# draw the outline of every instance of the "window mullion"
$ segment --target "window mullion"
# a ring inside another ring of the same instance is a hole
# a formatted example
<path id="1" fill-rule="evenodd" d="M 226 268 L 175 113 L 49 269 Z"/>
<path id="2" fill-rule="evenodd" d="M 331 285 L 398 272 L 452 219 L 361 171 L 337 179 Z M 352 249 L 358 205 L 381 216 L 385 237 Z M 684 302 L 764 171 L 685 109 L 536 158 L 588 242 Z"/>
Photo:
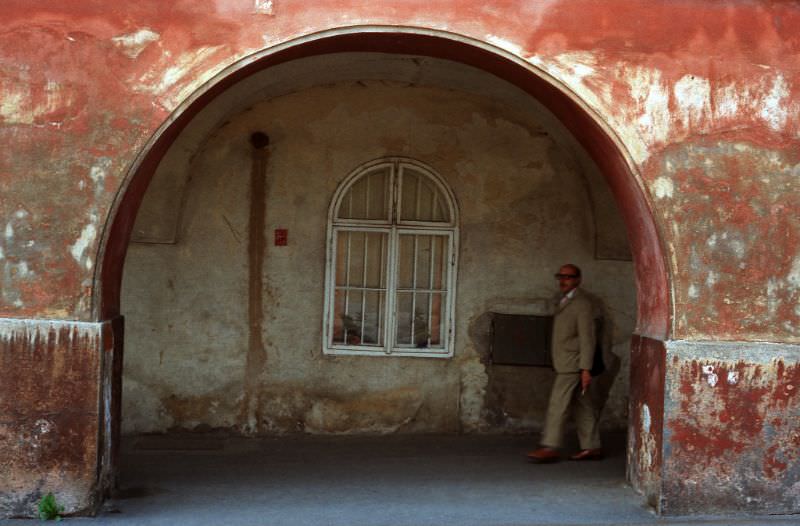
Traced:
<path id="1" fill-rule="evenodd" d="M 395 342 L 397 329 L 396 325 L 397 321 L 396 286 L 397 261 L 399 256 L 397 250 L 397 230 L 393 225 L 389 238 L 388 271 L 386 307 L 386 353 L 390 354 L 395 346 Z"/>
<path id="2" fill-rule="evenodd" d="M 350 283 L 351 263 L 351 242 L 353 233 L 349 231 L 347 234 L 347 247 L 345 261 L 345 285 L 347 288 L 344 299 L 344 315 L 349 316 Z M 345 326 L 344 331 L 344 341 L 348 343 L 348 330 Z M 352 202 L 352 195 L 351 197 L 351 204 Z"/>
<path id="3" fill-rule="evenodd" d="M 402 205 L 402 197 L 401 193 L 403 173 L 402 172 L 402 166 L 397 163 L 394 163 L 392 169 L 393 178 L 392 179 L 392 198 L 393 200 L 392 205 L 391 222 L 394 226 L 398 224 L 400 220 L 400 208 Z"/>
<path id="4" fill-rule="evenodd" d="M 452 232 L 447 234 L 446 243 L 446 258 L 443 267 L 443 271 L 447 273 L 442 279 L 441 288 L 446 289 L 442 296 L 442 319 L 447 321 L 440 326 L 443 330 L 441 336 L 446 349 L 451 347 L 451 339 L 454 329 L 453 310 L 455 290 L 455 258 L 456 234 Z"/>
<path id="5" fill-rule="evenodd" d="M 419 175 L 415 174 L 416 183 L 415 198 L 415 212 L 414 219 L 419 221 L 420 216 L 421 196 L 423 183 L 422 179 Z"/>
<path id="6" fill-rule="evenodd" d="M 360 329 L 361 331 L 360 336 L 363 343 L 364 338 L 366 317 L 366 298 L 367 294 L 366 292 L 368 269 L 369 234 L 364 233 L 364 244 L 362 262 L 363 267 L 362 274 L 362 287 L 361 294 L 362 298 L 361 305 L 361 322 Z"/>
<path id="7" fill-rule="evenodd" d="M 388 265 L 386 286 L 387 290 L 386 299 L 386 327 L 385 350 L 390 355 L 395 345 L 397 329 L 396 325 L 397 321 L 396 288 L 397 265 L 399 256 L 398 249 L 397 219 L 399 214 L 398 207 L 401 198 L 399 190 L 400 179 L 399 166 L 396 162 L 392 164 L 390 175 L 392 198 L 392 207 L 390 213 L 390 220 L 391 224 L 388 242 L 387 261 Z"/>
<path id="8" fill-rule="evenodd" d="M 429 245 L 430 251 L 428 288 L 432 291 L 434 283 L 435 261 L 434 259 L 435 253 L 435 242 L 436 236 L 429 236 Z M 433 335 L 433 292 L 428 292 L 428 306 L 427 323 L 428 331 L 427 344 L 430 348 L 432 333 Z M 441 313 L 440 315 L 440 323 L 441 321 Z"/>
<path id="9" fill-rule="evenodd" d="M 383 313 L 387 311 L 385 304 L 388 294 L 385 288 L 387 287 L 386 273 L 386 268 L 385 267 L 387 263 L 386 259 L 387 247 L 388 241 L 385 236 L 381 236 L 379 249 L 380 253 L 378 285 L 379 288 L 384 287 L 384 295 L 383 302 L 380 301 L 380 296 L 379 294 L 377 321 L 377 334 L 379 339 L 383 334 L 382 341 L 384 346 L 387 344 L 386 337 L 383 333 L 383 331 L 387 325 L 386 320 L 383 319 Z"/>
<path id="10" fill-rule="evenodd" d="M 412 290 L 411 295 L 412 299 L 411 303 L 410 324 L 410 340 L 413 346 L 415 344 L 416 314 L 416 302 L 417 277 L 418 262 L 417 260 L 419 252 L 418 248 L 419 240 L 419 235 L 413 234 L 414 239 L 412 257 Z"/>
<path id="11" fill-rule="evenodd" d="M 365 216 L 366 218 L 370 218 L 370 184 L 372 179 L 371 175 L 367 175 L 365 183 L 366 183 L 365 196 L 364 200 Z"/>

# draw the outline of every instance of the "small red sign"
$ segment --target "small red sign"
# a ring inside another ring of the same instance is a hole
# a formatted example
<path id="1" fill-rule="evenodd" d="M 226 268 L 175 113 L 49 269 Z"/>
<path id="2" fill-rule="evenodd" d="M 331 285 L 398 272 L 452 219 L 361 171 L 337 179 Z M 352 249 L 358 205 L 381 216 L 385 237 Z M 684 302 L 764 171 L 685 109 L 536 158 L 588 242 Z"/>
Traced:
<path id="1" fill-rule="evenodd" d="M 288 246 L 288 229 L 275 229 L 274 234 L 274 246 Z"/>

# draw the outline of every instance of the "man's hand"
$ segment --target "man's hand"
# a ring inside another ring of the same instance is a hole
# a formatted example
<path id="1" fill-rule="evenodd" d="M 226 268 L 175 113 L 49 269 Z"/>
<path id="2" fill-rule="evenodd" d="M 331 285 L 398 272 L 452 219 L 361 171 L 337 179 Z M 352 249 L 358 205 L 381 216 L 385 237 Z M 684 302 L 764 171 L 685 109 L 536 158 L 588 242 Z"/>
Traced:
<path id="1" fill-rule="evenodd" d="M 581 394 L 584 395 L 592 380 L 592 377 L 589 370 L 582 369 L 581 372 Z"/>

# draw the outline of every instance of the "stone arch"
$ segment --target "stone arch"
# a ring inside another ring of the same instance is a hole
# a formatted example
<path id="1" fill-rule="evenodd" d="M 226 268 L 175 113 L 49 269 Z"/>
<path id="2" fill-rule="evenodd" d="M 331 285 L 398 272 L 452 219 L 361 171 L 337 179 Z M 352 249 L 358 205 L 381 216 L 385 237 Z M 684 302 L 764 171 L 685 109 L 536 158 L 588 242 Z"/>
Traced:
<path id="1" fill-rule="evenodd" d="M 181 104 L 153 135 L 129 171 L 112 207 L 100 247 L 94 282 L 92 316 L 98 320 L 116 320 L 117 334 L 121 336 L 120 301 L 124 261 L 138 211 L 147 188 L 161 160 L 181 132 L 203 108 L 237 82 L 265 69 L 306 57 L 345 52 L 369 52 L 425 56 L 464 64 L 493 75 L 521 89 L 547 108 L 581 144 L 604 176 L 624 220 L 634 264 L 637 290 L 637 321 L 632 341 L 628 465 L 628 477 L 637 488 L 652 496 L 659 493 L 661 463 L 665 365 L 665 341 L 670 337 L 672 320 L 671 288 L 667 262 L 656 219 L 636 165 L 616 132 L 582 99 L 556 78 L 521 58 L 488 43 L 446 32 L 415 28 L 375 26 L 357 26 L 316 33 L 269 48 L 245 58 L 226 68 Z M 103 424 L 112 453 L 101 460 L 100 471 L 107 485 L 115 470 L 113 452 L 118 447 L 121 418 L 121 362 L 110 375 L 111 409 Z"/>
<path id="2" fill-rule="evenodd" d="M 172 143 L 193 117 L 215 97 L 240 80 L 260 70 L 304 57 L 341 52 L 369 52 L 414 54 L 455 61 L 481 69 L 515 85 L 535 98 L 551 111 L 579 141 L 600 169 L 610 187 L 624 219 L 633 256 L 637 288 L 637 335 L 663 341 L 669 337 L 672 315 L 668 269 L 655 218 L 635 165 L 619 137 L 584 101 L 558 80 L 543 70 L 491 44 L 447 32 L 415 28 L 372 26 L 355 26 L 316 33 L 269 48 L 241 60 L 223 70 L 180 105 L 151 138 L 129 171 L 112 207 L 100 247 L 100 262 L 97 266 L 93 296 L 93 317 L 99 321 L 119 316 L 122 269 L 135 218 L 147 187 L 160 161 Z"/>

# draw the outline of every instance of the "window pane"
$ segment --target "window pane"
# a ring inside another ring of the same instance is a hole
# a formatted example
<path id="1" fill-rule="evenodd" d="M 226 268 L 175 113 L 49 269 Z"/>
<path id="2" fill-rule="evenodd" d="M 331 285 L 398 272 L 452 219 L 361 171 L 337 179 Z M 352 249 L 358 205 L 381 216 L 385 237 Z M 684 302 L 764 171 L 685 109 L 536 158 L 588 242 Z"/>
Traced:
<path id="1" fill-rule="evenodd" d="M 346 342 L 345 327 L 345 290 L 336 290 L 334 298 L 334 313 L 332 337 L 332 342 L 336 344 L 342 344 Z"/>
<path id="2" fill-rule="evenodd" d="M 446 276 L 447 270 L 447 261 L 449 256 L 448 247 L 448 240 L 446 236 L 431 236 L 431 251 L 430 255 L 431 263 L 430 267 L 431 279 L 431 289 L 436 290 L 447 290 Z"/>
<path id="3" fill-rule="evenodd" d="M 383 329 L 385 325 L 384 318 L 385 293 L 377 291 L 367 291 L 364 296 L 365 303 L 364 308 L 364 325 L 362 333 L 362 344 L 383 345 Z"/>
<path id="4" fill-rule="evenodd" d="M 336 257 L 335 282 L 337 286 L 344 286 L 386 289 L 386 269 L 388 245 L 388 232 L 364 232 L 340 230 L 335 233 L 336 239 Z"/>
<path id="5" fill-rule="evenodd" d="M 413 342 L 415 347 L 420 348 L 425 348 L 429 346 L 428 340 L 430 336 L 430 321 L 429 314 L 430 304 L 429 304 L 431 295 L 427 293 L 420 293 L 415 294 L 414 307 L 414 333 Z"/>
<path id="6" fill-rule="evenodd" d="M 334 344 L 347 345 L 384 345 L 386 286 L 387 280 L 388 232 L 375 232 L 339 230 L 335 232 L 337 252 L 336 257 L 334 306 L 332 340 Z"/>
<path id="7" fill-rule="evenodd" d="M 416 272 L 417 279 L 416 284 L 416 288 L 430 289 L 433 279 L 431 272 L 432 270 L 432 258 L 435 254 L 435 236 L 415 236 L 417 245 Z"/>
<path id="8" fill-rule="evenodd" d="M 385 293 L 381 291 L 347 290 L 340 289 L 335 292 L 334 307 L 333 332 L 332 340 L 334 344 L 355 345 L 384 345 L 385 311 Z"/>
<path id="9" fill-rule="evenodd" d="M 386 288 L 386 268 L 388 244 L 388 234 L 383 232 L 371 232 L 365 234 L 365 249 L 366 260 L 364 265 L 366 269 L 364 285 L 369 288 Z"/>
<path id="10" fill-rule="evenodd" d="M 401 234 L 398 239 L 398 259 L 397 274 L 398 288 L 405 289 L 410 289 L 414 288 L 414 266 L 415 257 L 414 246 L 415 236 L 405 234 Z"/>
<path id="11" fill-rule="evenodd" d="M 401 210 L 400 219 L 406 221 L 446 222 L 450 221 L 449 215 L 446 205 L 446 200 L 439 189 L 429 177 L 414 169 L 407 166 L 403 168 L 401 194 Z"/>
<path id="12" fill-rule="evenodd" d="M 366 236 L 364 232 L 348 232 L 349 237 L 348 248 L 349 253 L 348 260 L 348 274 L 347 285 L 358 285 L 362 284 L 364 277 L 364 268 L 365 240 Z"/>
<path id="13" fill-rule="evenodd" d="M 348 254 L 349 256 L 348 246 L 350 238 L 350 232 L 342 231 L 334 234 L 336 237 L 336 253 L 335 284 L 339 286 L 347 285 Z"/>
<path id="14" fill-rule="evenodd" d="M 397 315 L 396 344 L 400 346 L 420 348 L 440 348 L 444 345 L 442 339 L 443 329 L 443 323 L 442 312 L 444 304 L 444 293 L 423 293 L 400 292 L 397 295 Z"/>
<path id="15" fill-rule="evenodd" d="M 433 347 L 441 347 L 443 344 L 442 338 L 443 326 L 442 312 L 444 301 L 444 295 L 440 293 L 431 294 L 431 301 L 429 313 L 430 339 L 430 345 Z"/>
<path id="16" fill-rule="evenodd" d="M 398 289 L 403 290 L 417 289 L 430 290 L 446 290 L 446 282 L 448 237 L 443 235 L 401 234 L 398 237 Z"/>
<path id="17" fill-rule="evenodd" d="M 396 301 L 397 305 L 396 312 L 396 343 L 399 345 L 411 345 L 413 338 L 413 293 L 401 292 L 397 294 Z"/>
<path id="18" fill-rule="evenodd" d="M 337 219 L 361 219 L 388 220 L 390 191 L 389 184 L 390 167 L 379 167 L 363 176 L 351 186 L 349 190 L 342 198 L 337 215 Z"/>
<path id="19" fill-rule="evenodd" d="M 357 345 L 361 344 L 362 340 L 362 308 L 364 295 L 363 291 L 357 290 L 338 290 L 336 293 L 337 296 L 334 325 L 339 324 L 342 328 L 338 334 L 334 330 L 334 343 Z"/>

